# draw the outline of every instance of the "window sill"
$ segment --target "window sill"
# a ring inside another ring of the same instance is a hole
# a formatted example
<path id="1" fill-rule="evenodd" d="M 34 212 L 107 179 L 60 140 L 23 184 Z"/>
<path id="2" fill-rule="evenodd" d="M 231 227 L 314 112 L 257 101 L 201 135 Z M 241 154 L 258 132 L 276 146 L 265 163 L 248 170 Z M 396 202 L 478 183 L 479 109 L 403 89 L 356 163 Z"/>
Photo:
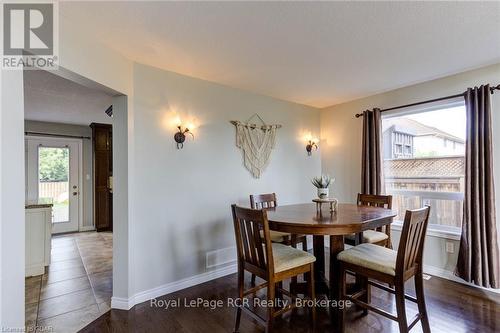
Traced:
<path id="1" fill-rule="evenodd" d="M 461 233 L 457 231 L 448 230 L 446 229 L 436 228 L 429 224 L 427 231 L 427 236 L 437 237 L 446 239 L 459 241 L 461 237 Z M 402 230 L 403 222 L 401 221 L 394 221 L 391 225 L 391 230 L 397 231 L 401 231 Z"/>

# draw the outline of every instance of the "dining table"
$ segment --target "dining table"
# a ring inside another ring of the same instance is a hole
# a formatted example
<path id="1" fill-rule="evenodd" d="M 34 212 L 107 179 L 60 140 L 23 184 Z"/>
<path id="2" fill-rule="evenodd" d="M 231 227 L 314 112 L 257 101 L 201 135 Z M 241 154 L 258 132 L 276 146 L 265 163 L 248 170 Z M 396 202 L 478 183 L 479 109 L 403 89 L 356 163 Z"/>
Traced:
<path id="1" fill-rule="evenodd" d="M 316 204 L 312 203 L 285 205 L 266 209 L 270 230 L 302 235 L 313 235 L 313 250 L 316 260 L 314 267 L 315 284 L 317 292 L 326 294 L 332 300 L 340 302 L 340 278 L 337 254 L 344 250 L 344 236 L 356 233 L 356 243 L 361 242 L 363 231 L 374 229 L 390 224 L 397 214 L 395 210 L 372 206 L 367 206 L 345 203 L 339 203 L 334 211 L 327 209 L 317 209 Z M 325 237 L 329 237 L 329 277 L 327 278 L 325 272 Z M 339 308 L 331 312 L 334 322 L 338 322 Z"/>

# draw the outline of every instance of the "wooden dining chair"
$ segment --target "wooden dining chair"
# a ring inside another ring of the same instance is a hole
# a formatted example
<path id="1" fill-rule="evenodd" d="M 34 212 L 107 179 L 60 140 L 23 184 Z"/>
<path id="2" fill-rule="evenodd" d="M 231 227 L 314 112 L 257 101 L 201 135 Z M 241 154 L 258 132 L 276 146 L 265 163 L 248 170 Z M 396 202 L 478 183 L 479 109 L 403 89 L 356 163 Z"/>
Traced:
<path id="1" fill-rule="evenodd" d="M 234 332 L 238 332 L 239 328 L 242 310 L 248 313 L 253 318 L 265 326 L 267 332 L 271 332 L 274 318 L 295 307 L 294 301 L 279 309 L 275 308 L 276 286 L 286 279 L 302 274 L 308 275 L 308 292 L 311 299 L 315 299 L 313 262 L 317 259 L 311 254 L 280 243 L 272 243 L 266 211 L 243 208 L 233 204 L 232 211 L 237 248 L 238 274 L 238 288 L 240 300 L 249 295 L 254 294 L 260 289 L 267 288 L 267 300 L 272 301 L 273 305 L 267 307 L 267 318 L 262 318 L 252 311 L 241 302 L 237 309 L 235 328 Z M 244 288 L 244 271 L 251 272 L 266 281 L 262 284 L 246 290 Z M 279 292 L 293 299 L 297 297 L 290 292 L 281 288 Z M 314 305 L 311 309 L 311 326 L 315 320 L 315 310 Z"/>
<path id="2" fill-rule="evenodd" d="M 359 239 L 359 234 L 353 234 L 345 236 L 345 243 L 351 245 L 357 245 L 360 243 L 369 243 L 384 246 L 388 248 L 392 249 L 391 230 L 391 225 L 389 224 L 385 226 L 380 227 L 375 230 L 367 230 L 362 233 L 362 239 Z M 392 209 L 392 195 L 371 195 L 358 193 L 357 200 L 358 205 L 379 207 L 383 208 Z"/>
<path id="3" fill-rule="evenodd" d="M 271 230 L 270 233 L 271 241 L 276 243 L 280 243 L 291 246 L 296 247 L 300 242 L 302 245 L 302 250 L 308 252 L 307 241 L 307 237 L 304 235 L 299 235 L 287 233 L 280 232 Z M 275 193 L 269 193 L 267 194 L 250 195 L 250 205 L 252 209 L 261 209 L 272 208 L 277 207 L 277 197 Z M 255 275 L 252 275 L 252 284 L 255 284 Z"/>
<path id="4" fill-rule="evenodd" d="M 398 322 L 400 332 L 407 332 L 420 320 L 424 333 L 429 333 L 430 329 L 423 288 L 423 265 L 422 261 L 424 245 L 430 210 L 428 206 L 427 207 L 406 212 L 399 245 L 397 251 L 368 243 L 361 244 L 340 252 L 337 257 L 340 264 L 340 291 L 341 299 L 347 299 L 367 310 L 371 310 L 390 319 Z M 395 294 L 397 314 L 396 316 L 386 311 L 371 305 L 369 300 L 370 286 L 374 286 L 381 289 Z M 367 282 L 365 289 L 356 292 L 352 295 L 346 295 L 346 271 L 348 271 L 365 277 Z M 406 316 L 405 299 L 415 302 L 418 307 L 418 313 L 411 321 L 409 325 Z M 404 283 L 413 276 L 415 283 L 416 298 L 405 294 Z M 345 310 L 342 310 L 339 321 L 343 332 L 345 314 Z M 394 290 L 369 279 L 373 279 L 385 283 L 395 285 Z"/>

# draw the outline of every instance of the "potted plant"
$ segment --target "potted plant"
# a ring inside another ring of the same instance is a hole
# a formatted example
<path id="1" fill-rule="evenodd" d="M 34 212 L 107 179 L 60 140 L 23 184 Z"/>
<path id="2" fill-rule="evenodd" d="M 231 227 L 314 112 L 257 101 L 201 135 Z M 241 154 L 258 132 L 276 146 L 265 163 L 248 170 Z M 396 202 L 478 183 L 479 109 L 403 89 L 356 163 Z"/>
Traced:
<path id="1" fill-rule="evenodd" d="M 332 179 L 329 175 L 323 175 L 320 177 L 314 177 L 311 181 L 313 185 L 317 188 L 317 193 L 319 198 L 321 199 L 325 199 L 329 197 L 329 185 L 336 179 Z"/>

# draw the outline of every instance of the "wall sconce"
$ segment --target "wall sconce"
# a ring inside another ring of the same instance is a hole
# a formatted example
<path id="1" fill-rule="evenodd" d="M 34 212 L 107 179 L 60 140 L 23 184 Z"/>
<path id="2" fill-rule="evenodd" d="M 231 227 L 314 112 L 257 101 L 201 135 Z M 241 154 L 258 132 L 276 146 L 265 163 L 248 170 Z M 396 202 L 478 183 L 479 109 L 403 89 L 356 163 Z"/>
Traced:
<path id="1" fill-rule="evenodd" d="M 177 128 L 178 128 L 178 132 L 175 133 L 174 138 L 174 139 L 176 143 L 177 149 L 182 149 L 186 138 L 186 134 L 190 134 L 193 138 L 194 140 L 194 136 L 193 134 L 189 129 L 188 127 L 185 127 L 183 130 L 181 125 L 178 125 Z"/>
<path id="2" fill-rule="evenodd" d="M 309 139 L 307 144 L 306 146 L 306 150 L 309 157 L 310 155 L 311 157 L 313 148 L 316 150 L 318 149 L 318 147 L 316 141 L 318 140 L 314 139 Z"/>

